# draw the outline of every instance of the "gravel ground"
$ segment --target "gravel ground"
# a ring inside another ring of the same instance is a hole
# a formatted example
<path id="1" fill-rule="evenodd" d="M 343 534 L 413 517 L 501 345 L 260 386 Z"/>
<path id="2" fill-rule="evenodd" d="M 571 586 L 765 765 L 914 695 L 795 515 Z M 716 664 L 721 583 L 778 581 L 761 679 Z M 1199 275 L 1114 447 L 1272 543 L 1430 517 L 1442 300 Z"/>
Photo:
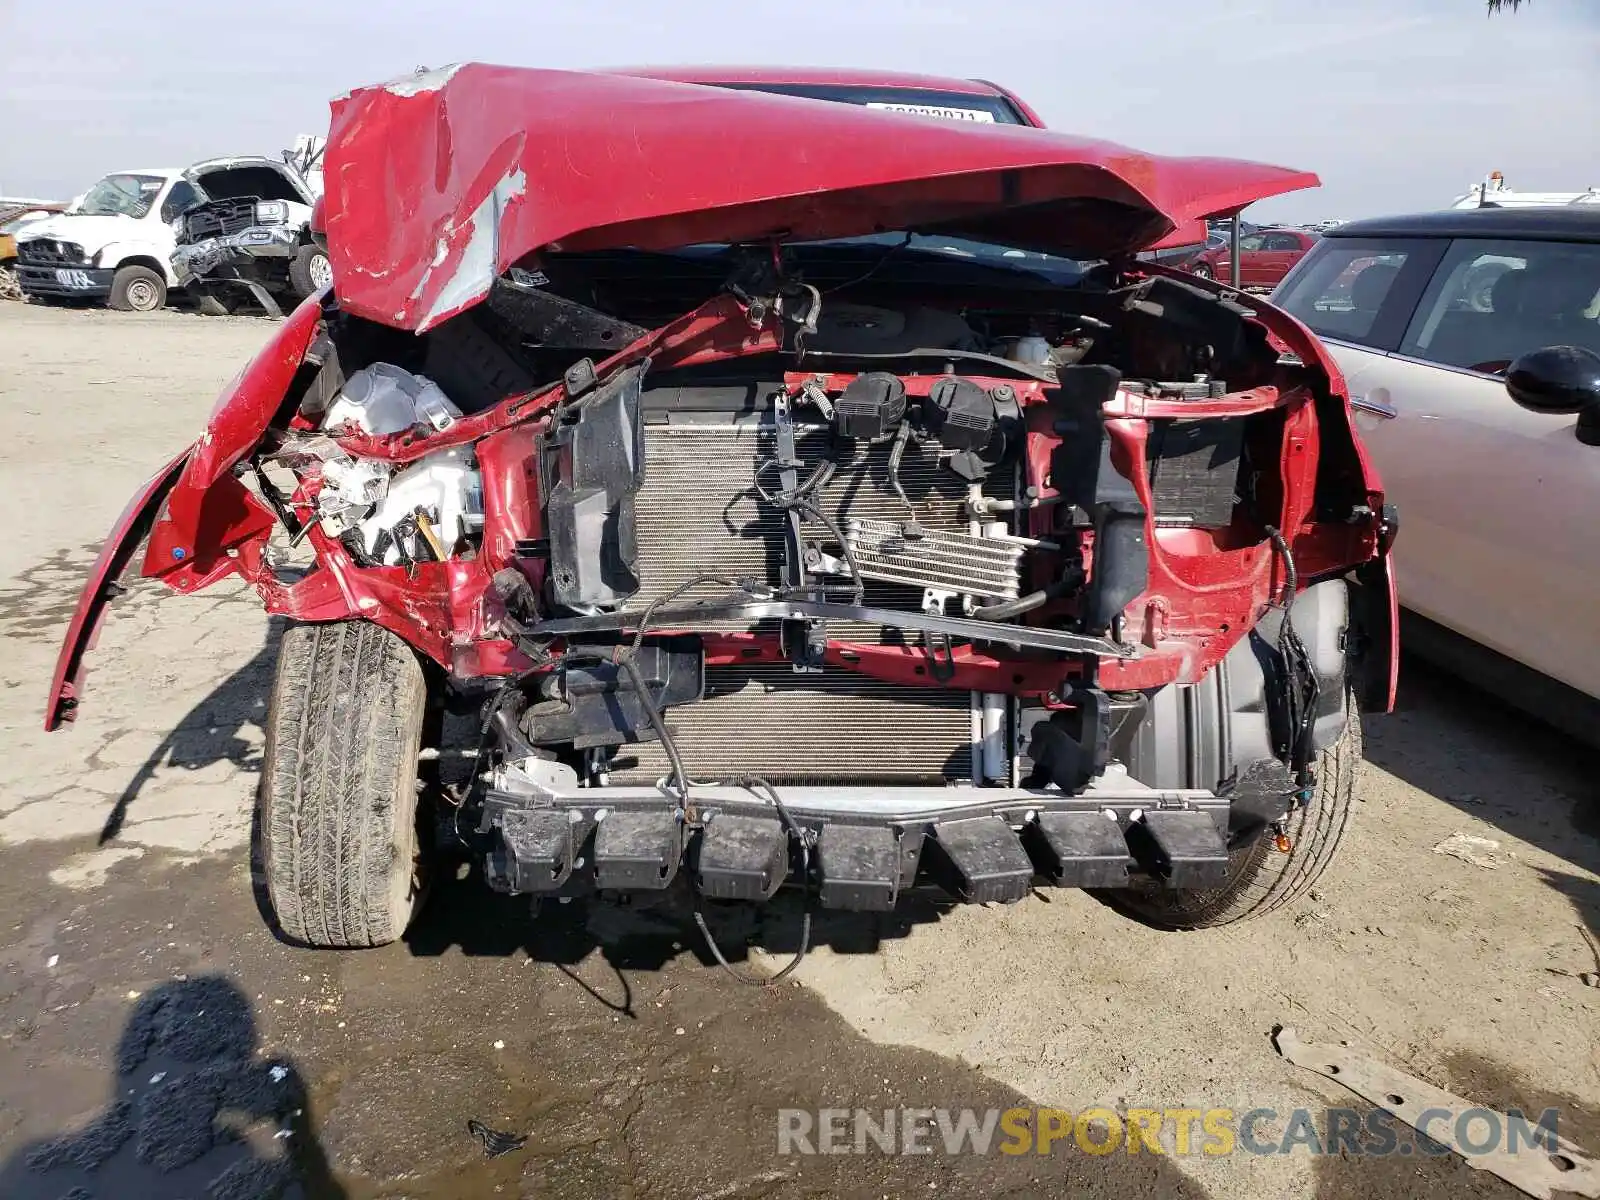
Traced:
<path id="1" fill-rule="evenodd" d="M 1339 862 L 1309 904 L 1273 919 L 1208 934 L 1156 934 L 1070 891 L 999 909 L 910 909 L 885 920 L 828 922 L 795 984 L 756 994 L 706 964 L 695 937 L 669 922 L 573 908 L 539 919 L 467 882 L 446 882 L 406 943 L 359 955 L 302 952 L 275 941 L 256 908 L 249 824 L 276 633 L 249 593 L 229 583 L 191 600 L 135 585 L 104 627 L 78 726 L 50 737 L 40 731 L 42 700 L 62 628 L 97 544 L 137 484 L 198 433 L 217 390 L 274 327 L 252 319 L 66 310 L 0 303 L 0 493 L 10 498 L 14 529 L 0 557 L 0 1196 L 263 1196 L 294 1176 L 291 1191 L 314 1196 L 1206 1195 L 1231 1198 L 1514 1195 L 1453 1159 L 1285 1156 L 778 1156 L 776 1109 L 838 1107 L 1325 1108 L 1354 1098 L 1275 1057 L 1272 1026 L 1351 1045 L 1488 1106 L 1561 1107 L 1563 1135 L 1600 1151 L 1600 993 L 1576 978 L 1600 967 L 1583 933 L 1600 928 L 1600 803 L 1596 756 L 1422 665 L 1407 661 L 1399 713 L 1370 720 L 1356 825 Z M 1499 841 L 1493 869 L 1433 852 L 1455 832 Z M 465 1127 L 469 1119 L 530 1138 L 521 1149 L 490 1161 Z M 792 943 L 793 923 L 782 910 L 751 934 L 775 956 Z"/>

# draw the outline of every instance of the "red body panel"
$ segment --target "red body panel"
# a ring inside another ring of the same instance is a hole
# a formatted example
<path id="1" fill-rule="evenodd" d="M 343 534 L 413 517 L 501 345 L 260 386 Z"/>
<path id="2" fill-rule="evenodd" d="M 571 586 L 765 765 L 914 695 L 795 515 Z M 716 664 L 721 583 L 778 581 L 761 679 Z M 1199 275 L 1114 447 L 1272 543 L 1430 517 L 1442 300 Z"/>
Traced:
<path id="1" fill-rule="evenodd" d="M 81 688 L 81 665 L 84 654 L 93 646 L 104 611 L 125 568 L 147 533 L 150 539 L 141 574 L 162 577 L 175 590 L 187 592 L 216 581 L 244 565 L 260 570 L 260 553 L 277 519 L 228 470 L 260 440 L 303 360 L 319 320 L 319 297 L 305 302 L 223 390 L 203 436 L 141 487 L 106 539 L 81 596 L 60 651 L 46 710 L 47 731 L 73 719 Z"/>
<path id="2" fill-rule="evenodd" d="M 315 334 L 320 315 L 320 296 L 306 299 L 228 387 L 224 389 L 205 432 L 194 447 L 191 458 L 152 531 L 142 573 L 162 577 L 177 591 L 192 591 L 232 572 L 236 559 L 230 555 L 247 542 L 262 541 L 277 521 L 274 514 L 230 473 L 232 467 L 254 448 L 281 404 Z"/>
<path id="3" fill-rule="evenodd" d="M 915 119 L 861 107 L 628 76 L 473 65 L 357 91 L 335 102 L 326 160 L 323 214 L 338 295 L 345 310 L 397 327 L 422 331 L 481 300 L 496 276 L 540 249 L 665 248 L 698 242 L 852 236 L 876 230 L 934 226 L 1043 251 L 1104 256 L 1152 245 L 1181 223 L 1318 183 L 1312 174 L 1234 160 L 1165 158 L 1027 127 Z"/>
<path id="4" fill-rule="evenodd" d="M 117 582 L 191 453 L 187 449 L 148 480 L 130 501 L 105 540 L 82 591 L 68 628 L 52 679 L 43 727 L 49 732 L 75 719 L 82 681 L 84 655 L 93 647 L 101 618 L 116 589 Z"/>

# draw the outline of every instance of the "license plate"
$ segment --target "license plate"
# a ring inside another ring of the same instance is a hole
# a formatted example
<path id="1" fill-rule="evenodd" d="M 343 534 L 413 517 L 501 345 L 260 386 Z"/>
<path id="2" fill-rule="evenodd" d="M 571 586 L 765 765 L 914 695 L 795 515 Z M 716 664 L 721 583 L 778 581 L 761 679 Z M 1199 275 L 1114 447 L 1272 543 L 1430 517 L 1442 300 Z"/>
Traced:
<path id="1" fill-rule="evenodd" d="M 887 102 L 869 102 L 866 107 L 876 109 L 956 120 L 983 123 L 996 123 L 992 113 L 979 109 L 971 109 L 959 107 Z"/>
<path id="2" fill-rule="evenodd" d="M 87 271 L 82 270 L 58 269 L 54 273 L 57 281 L 62 286 L 73 289 L 87 289 L 93 286 Z"/>

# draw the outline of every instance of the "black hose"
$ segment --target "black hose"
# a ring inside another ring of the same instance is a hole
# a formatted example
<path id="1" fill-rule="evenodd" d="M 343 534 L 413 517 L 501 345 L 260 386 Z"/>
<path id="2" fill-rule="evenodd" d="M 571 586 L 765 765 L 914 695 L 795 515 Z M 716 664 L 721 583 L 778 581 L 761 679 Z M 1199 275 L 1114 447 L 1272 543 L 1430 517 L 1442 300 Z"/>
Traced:
<path id="1" fill-rule="evenodd" d="M 677 746 L 653 698 L 650 694 L 636 660 L 654 615 L 659 608 L 695 588 L 709 584 L 738 588 L 742 586 L 738 581 L 719 575 L 702 573 L 692 577 L 677 587 L 657 597 L 648 604 L 640 616 L 634 636 L 626 647 L 620 647 L 613 653 L 613 660 L 628 676 L 634 687 L 649 724 L 662 744 L 672 770 L 673 782 L 682 803 L 687 804 L 689 800 L 689 779 Z"/>
<path id="2" fill-rule="evenodd" d="M 1284 682 L 1290 730 L 1289 765 L 1294 772 L 1299 799 L 1306 800 L 1313 782 L 1310 766 L 1310 742 L 1320 684 L 1306 648 L 1293 627 L 1291 610 L 1297 594 L 1298 574 L 1292 551 L 1283 533 L 1277 527 L 1267 526 L 1265 531 L 1284 564 L 1285 586 L 1282 600 L 1277 603 L 1283 614 L 1276 648 L 1287 674 Z"/>
<path id="3" fill-rule="evenodd" d="M 777 459 L 769 459 L 760 465 L 755 474 L 755 490 L 761 498 L 781 511 L 794 510 L 824 526 L 839 546 L 852 580 L 854 604 L 861 607 L 865 598 L 865 581 L 852 548 L 837 520 L 823 509 L 814 495 L 830 482 L 836 470 L 836 464 L 831 460 L 825 460 L 814 469 L 806 479 L 788 491 L 770 491 L 761 485 L 760 478 L 765 471 L 777 466 Z"/>
<path id="4" fill-rule="evenodd" d="M 852 546 L 834 517 L 808 498 L 798 506 L 803 514 L 810 516 L 826 527 L 839 546 L 852 579 L 854 604 L 859 607 L 865 603 L 865 579 L 861 571 Z"/>
<path id="5" fill-rule="evenodd" d="M 650 602 L 641 614 L 632 640 L 614 652 L 613 659 L 633 685 L 648 722 L 661 743 L 669 761 L 673 784 L 684 807 L 690 802 L 690 779 L 677 745 L 637 665 L 637 656 L 657 609 L 691 590 L 710 583 L 750 591 L 742 582 L 714 574 L 699 574 Z M 721 950 L 701 912 L 699 890 L 695 890 L 694 920 L 714 958 L 732 977 L 749 986 L 771 987 L 793 972 L 809 951 L 812 921 L 809 886 L 811 839 L 809 833 L 795 822 L 774 786 L 760 776 L 746 776 L 734 781 L 737 785 L 767 793 L 790 837 L 800 843 L 802 875 L 807 890 L 807 905 L 803 913 L 800 944 L 792 960 L 774 976 L 764 979 L 747 978 L 733 967 Z M 800 503 L 815 508 L 807 499 Z"/>
<path id="6" fill-rule="evenodd" d="M 644 679 L 631 650 L 618 654 L 617 663 L 630 679 L 649 723 L 661 742 L 670 764 L 673 780 L 681 803 L 689 803 L 689 780 L 675 741 L 668 730 L 658 707 L 649 693 Z"/>
<path id="7" fill-rule="evenodd" d="M 887 477 L 894 491 L 912 514 L 912 522 L 916 523 L 916 511 L 905 492 L 899 476 L 900 467 L 911 435 L 911 427 L 908 421 L 902 420 L 889 456 L 887 467 Z"/>
<path id="8" fill-rule="evenodd" d="M 758 987 L 771 987 L 782 981 L 798 967 L 809 951 L 812 928 L 812 895 L 809 886 L 811 834 L 795 822 L 774 786 L 762 777 L 749 774 L 729 781 L 750 791 L 764 791 L 771 800 L 787 832 L 799 845 L 801 853 L 801 876 L 807 899 L 802 915 L 800 942 L 794 955 L 786 966 L 772 977 L 752 978 L 740 973 L 724 955 L 711 932 L 700 908 L 698 891 L 693 915 L 711 953 L 720 966 L 742 984 Z"/>
<path id="9" fill-rule="evenodd" d="M 1292 553 L 1285 537 L 1278 528 L 1270 526 L 1264 528 L 1276 551 L 1283 559 L 1286 579 L 1284 597 L 1279 603 L 1286 613 L 1293 602 L 1297 589 L 1297 571 Z"/>
<path id="10" fill-rule="evenodd" d="M 1031 611 L 1054 599 L 1058 599 L 1070 590 L 1070 586 L 1064 582 L 1059 582 L 1018 598 L 992 605 L 975 607 L 970 614 L 973 618 L 994 621 L 1004 621 Z"/>

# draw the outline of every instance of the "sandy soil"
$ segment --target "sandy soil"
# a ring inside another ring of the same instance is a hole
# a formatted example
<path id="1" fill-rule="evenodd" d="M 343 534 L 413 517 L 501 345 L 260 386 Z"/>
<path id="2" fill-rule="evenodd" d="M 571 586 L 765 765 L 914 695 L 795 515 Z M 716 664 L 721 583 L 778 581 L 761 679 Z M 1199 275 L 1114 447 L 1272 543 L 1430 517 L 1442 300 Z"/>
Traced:
<path id="1" fill-rule="evenodd" d="M 1083 894 L 1057 892 L 1002 909 L 909 910 L 888 921 L 831 923 L 793 988 L 751 995 L 685 951 L 688 933 L 617 931 L 570 915 L 536 925 L 464 885 L 448 885 L 416 938 L 371 955 L 323 955 L 284 948 L 266 933 L 250 897 L 250 814 L 276 631 L 237 585 L 186 600 L 140 584 L 116 606 L 96 652 L 83 715 L 69 734 L 43 735 L 40 710 L 61 629 L 97 544 L 135 486 L 198 433 L 216 392 L 274 327 L 254 319 L 62 310 L 0 303 L 0 492 L 11 501 L 13 535 L 0 543 L 0 1027 L 0 1155 L 89 1118 L 104 1099 L 111 1046 L 140 994 L 205 974 L 232 981 L 265 1053 L 295 1064 L 321 1128 L 296 1132 L 310 1195 L 531 1195 L 1208 1195 L 1239 1198 L 1512 1194 L 1451 1159 L 1275 1158 L 781 1159 L 772 1151 L 777 1107 L 1044 1103 L 1064 1107 L 1325 1108 L 1353 1097 L 1278 1060 L 1268 1037 L 1274 1024 L 1294 1024 L 1306 1040 L 1343 1041 L 1486 1105 L 1562 1106 L 1563 1134 L 1600 1151 L 1600 993 L 1575 977 L 1600 968 L 1582 932 L 1600 929 L 1600 800 L 1596 756 L 1421 664 L 1407 662 L 1399 713 L 1369 720 L 1358 819 L 1343 855 L 1310 903 L 1279 917 L 1211 934 L 1163 935 L 1130 923 Z M 531 1147 L 486 1166 L 461 1125 L 472 1116 L 537 1134 Z M 1498 840 L 1504 861 L 1489 870 L 1432 851 L 1457 831 Z M 775 953 L 790 935 L 780 913 L 766 937 Z"/>

